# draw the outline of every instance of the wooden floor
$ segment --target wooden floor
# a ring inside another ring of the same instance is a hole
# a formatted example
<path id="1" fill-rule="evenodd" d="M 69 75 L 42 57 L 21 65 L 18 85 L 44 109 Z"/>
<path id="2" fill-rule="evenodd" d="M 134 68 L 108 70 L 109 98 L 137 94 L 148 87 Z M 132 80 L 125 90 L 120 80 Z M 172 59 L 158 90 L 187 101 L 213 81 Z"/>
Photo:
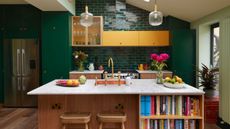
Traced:
<path id="1" fill-rule="evenodd" d="M 0 129 L 37 129 L 37 110 L 32 108 L 4 108 L 0 109 Z M 221 129 L 216 126 L 217 125 L 212 124 L 205 124 L 205 129 Z M 95 127 L 94 129 L 96 129 Z"/>
<path id="2" fill-rule="evenodd" d="M 37 129 L 37 113 L 36 109 L 18 108 L 3 108 L 1 109 L 0 110 L 0 129 Z"/>

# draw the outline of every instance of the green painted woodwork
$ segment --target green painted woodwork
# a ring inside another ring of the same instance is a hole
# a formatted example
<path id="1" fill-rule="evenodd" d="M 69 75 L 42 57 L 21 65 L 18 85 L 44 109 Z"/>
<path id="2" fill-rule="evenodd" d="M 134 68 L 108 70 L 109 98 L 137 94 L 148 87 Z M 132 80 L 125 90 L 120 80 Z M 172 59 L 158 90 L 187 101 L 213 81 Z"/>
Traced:
<path id="1" fill-rule="evenodd" d="M 4 95 L 3 76 L 3 56 L 2 43 L 3 39 L 14 38 L 40 38 L 41 28 L 41 11 L 34 7 L 30 5 L 0 5 L 0 103 L 2 103 L 4 99 Z"/>
<path id="2" fill-rule="evenodd" d="M 1 24 L 0 26 L 4 33 L 4 38 L 37 38 L 40 36 L 41 20 L 41 11 L 34 7 L 30 5 L 0 5 L 1 11 L 2 12 L 0 16 Z"/>
<path id="3" fill-rule="evenodd" d="M 2 51 L 3 53 L 2 39 L 2 34 L 0 30 L 0 103 L 2 103 L 4 99 L 3 92 L 4 94 L 4 90 L 3 87 L 4 89 L 3 84 L 3 58 L 1 57 L 3 57 L 2 53 L 3 55 Z"/>
<path id="4" fill-rule="evenodd" d="M 172 46 L 172 67 L 174 74 L 178 75 L 178 76 L 182 77 L 185 82 L 191 85 L 195 85 L 195 67 L 196 69 L 195 62 L 195 55 L 196 57 L 195 48 L 195 31 L 191 30 L 173 30 L 172 32 L 171 30 Z"/>
<path id="5" fill-rule="evenodd" d="M 71 68 L 71 56 L 70 52 L 71 48 L 70 33 L 70 14 L 66 12 L 43 12 L 42 15 L 42 82 L 43 84 L 48 82 L 54 79 L 63 78 L 68 78 L 68 75 Z"/>

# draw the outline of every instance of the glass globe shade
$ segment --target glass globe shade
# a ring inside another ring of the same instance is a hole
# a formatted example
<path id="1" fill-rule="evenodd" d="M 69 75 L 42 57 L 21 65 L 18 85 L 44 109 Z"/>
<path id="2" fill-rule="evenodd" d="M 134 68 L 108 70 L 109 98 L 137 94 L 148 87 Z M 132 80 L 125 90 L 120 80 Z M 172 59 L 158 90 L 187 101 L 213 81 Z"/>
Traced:
<path id="1" fill-rule="evenodd" d="M 88 12 L 88 8 L 86 5 L 86 11 L 80 15 L 80 24 L 83 26 L 88 27 L 92 25 L 93 23 L 93 14 Z"/>
<path id="2" fill-rule="evenodd" d="M 161 12 L 157 11 L 152 11 L 154 12 L 150 12 L 149 17 L 149 24 L 153 26 L 157 26 L 162 24 L 163 20 L 163 14 Z"/>

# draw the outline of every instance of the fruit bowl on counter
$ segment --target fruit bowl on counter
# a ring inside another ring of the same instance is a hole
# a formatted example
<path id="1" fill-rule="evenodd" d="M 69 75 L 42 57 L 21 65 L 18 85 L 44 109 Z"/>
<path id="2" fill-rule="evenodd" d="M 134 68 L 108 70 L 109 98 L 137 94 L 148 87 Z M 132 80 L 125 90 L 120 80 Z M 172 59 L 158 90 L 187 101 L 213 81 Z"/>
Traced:
<path id="1" fill-rule="evenodd" d="M 164 79 L 164 86 L 168 88 L 178 89 L 185 88 L 185 84 L 182 79 L 183 78 L 181 78 L 177 76 L 173 76 L 173 78 L 167 77 Z"/>
<path id="2" fill-rule="evenodd" d="M 60 80 L 56 81 L 56 85 L 66 87 L 76 87 L 80 85 L 79 81 L 76 79 L 69 79 L 67 80 Z"/>

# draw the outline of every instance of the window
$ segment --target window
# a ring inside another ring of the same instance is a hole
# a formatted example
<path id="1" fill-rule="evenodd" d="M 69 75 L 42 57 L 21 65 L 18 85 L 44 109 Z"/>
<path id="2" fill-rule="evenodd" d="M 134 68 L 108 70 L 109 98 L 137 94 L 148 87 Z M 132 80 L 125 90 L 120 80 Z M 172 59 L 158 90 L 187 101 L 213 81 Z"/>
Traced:
<path id="1" fill-rule="evenodd" d="M 210 57 L 211 57 L 210 61 L 212 62 L 210 62 L 213 67 L 219 67 L 219 23 L 217 23 L 212 25 L 211 26 L 211 49 L 210 53 L 211 51 Z"/>

